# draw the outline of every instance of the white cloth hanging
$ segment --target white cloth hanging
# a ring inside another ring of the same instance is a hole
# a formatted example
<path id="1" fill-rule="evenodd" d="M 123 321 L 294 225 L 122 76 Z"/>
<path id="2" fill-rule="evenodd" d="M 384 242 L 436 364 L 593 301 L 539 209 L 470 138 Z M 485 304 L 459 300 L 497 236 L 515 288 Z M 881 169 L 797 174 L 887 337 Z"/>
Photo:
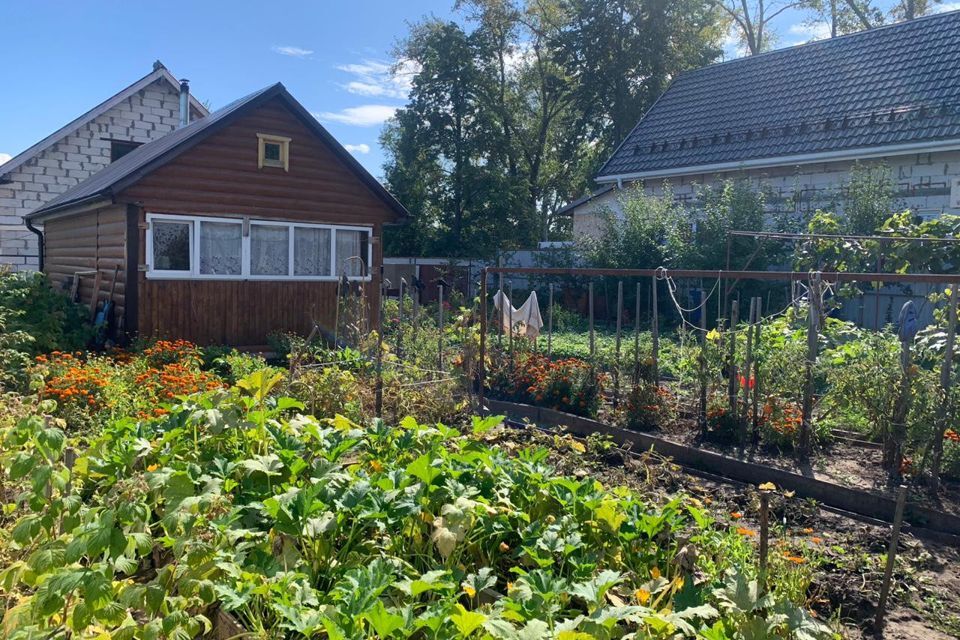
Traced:
<path id="1" fill-rule="evenodd" d="M 534 290 L 520 308 L 513 308 L 509 299 L 503 292 L 498 290 L 493 299 L 495 307 L 499 312 L 501 330 L 508 331 L 512 330 L 519 335 L 524 335 L 531 339 L 537 338 L 543 325 L 536 292 Z"/>

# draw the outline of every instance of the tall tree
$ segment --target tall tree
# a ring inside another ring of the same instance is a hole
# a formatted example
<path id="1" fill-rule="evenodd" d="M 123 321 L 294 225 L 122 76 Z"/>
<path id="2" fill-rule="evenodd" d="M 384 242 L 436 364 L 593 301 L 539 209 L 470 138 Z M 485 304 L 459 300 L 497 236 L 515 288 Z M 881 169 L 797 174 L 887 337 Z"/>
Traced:
<path id="1" fill-rule="evenodd" d="M 717 45 L 722 34 L 711 0 L 616 0 L 617 11 L 610 11 L 603 0 L 458 0 L 461 21 L 429 20 L 414 26 L 396 55 L 419 66 L 408 104 L 387 127 L 381 137 L 387 154 L 386 179 L 393 192 L 415 212 L 415 223 L 390 235 L 387 250 L 392 252 L 482 256 L 497 248 L 526 248 L 559 232 L 567 221 L 553 215 L 560 205 L 582 194 L 599 162 L 626 134 L 677 71 L 709 62 L 720 52 Z"/>
<path id="2" fill-rule="evenodd" d="M 770 49 L 774 43 L 775 33 L 771 31 L 771 23 L 780 15 L 788 10 L 796 8 L 803 4 L 803 0 L 714 0 L 716 6 L 720 8 L 730 19 L 743 46 L 749 55 L 754 55 Z"/>

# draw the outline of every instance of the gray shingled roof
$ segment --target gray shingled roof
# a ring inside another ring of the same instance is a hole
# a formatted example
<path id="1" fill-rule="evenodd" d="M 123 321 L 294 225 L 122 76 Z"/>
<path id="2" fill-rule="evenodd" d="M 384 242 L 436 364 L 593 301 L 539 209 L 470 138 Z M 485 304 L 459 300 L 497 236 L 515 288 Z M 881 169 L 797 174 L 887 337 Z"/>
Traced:
<path id="1" fill-rule="evenodd" d="M 681 168 L 892 145 L 960 139 L 960 10 L 704 67 L 678 76 L 598 173 L 599 177 L 650 173 Z"/>
<path id="2" fill-rule="evenodd" d="M 155 82 L 162 79 L 170 84 L 175 90 L 179 91 L 179 83 L 166 67 L 157 61 L 152 71 L 132 84 L 33 145 L 15 156 L 5 163 L 0 164 L 0 176 L 10 173 L 24 164 L 41 152 L 80 128 L 86 124 Z M 203 116 L 208 115 L 208 111 L 191 93 L 190 98 L 191 107 Z"/>
<path id="3" fill-rule="evenodd" d="M 300 120 L 315 132 L 348 167 L 379 197 L 401 217 L 409 216 L 407 210 L 328 132 L 279 82 L 237 100 L 201 119 L 197 120 L 158 139 L 140 146 L 87 179 L 26 216 L 29 221 L 113 196 L 229 124 L 235 117 L 275 97 L 282 97 Z"/>

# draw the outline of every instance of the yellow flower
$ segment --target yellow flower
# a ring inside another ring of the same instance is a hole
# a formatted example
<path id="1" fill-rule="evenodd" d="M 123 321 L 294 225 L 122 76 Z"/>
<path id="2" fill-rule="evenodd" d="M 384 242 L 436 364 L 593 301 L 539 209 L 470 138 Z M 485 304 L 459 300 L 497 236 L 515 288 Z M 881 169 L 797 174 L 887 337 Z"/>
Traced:
<path id="1" fill-rule="evenodd" d="M 476 590 L 472 587 L 468 585 L 464 585 L 463 589 L 464 591 L 468 596 L 468 597 L 472 598 L 476 596 Z"/>
<path id="2" fill-rule="evenodd" d="M 158 464 L 152 464 L 148 466 L 147 466 L 146 470 L 149 472 L 153 472 L 160 468 Z"/>
<path id="3" fill-rule="evenodd" d="M 651 570 L 651 577 L 656 580 L 657 579 L 661 577 L 661 573 L 658 567 L 653 567 Z"/>
<path id="4" fill-rule="evenodd" d="M 383 471 L 384 467 L 380 461 L 374 459 L 369 462 L 369 466 L 373 471 L 378 473 Z"/>
<path id="5" fill-rule="evenodd" d="M 637 601 L 640 605 L 645 605 L 649 601 L 651 594 L 647 589 L 640 588 L 635 591 L 635 597 Z"/>

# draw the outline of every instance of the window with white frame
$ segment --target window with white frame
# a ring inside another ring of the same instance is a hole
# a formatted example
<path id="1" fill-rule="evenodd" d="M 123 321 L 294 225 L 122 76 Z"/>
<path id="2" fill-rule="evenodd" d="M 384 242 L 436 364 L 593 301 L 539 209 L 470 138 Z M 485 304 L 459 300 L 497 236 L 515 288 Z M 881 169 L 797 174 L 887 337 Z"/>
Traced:
<path id="1" fill-rule="evenodd" d="M 240 279 L 297 279 L 334 280 L 344 275 L 352 279 L 369 278 L 372 255 L 370 237 L 371 229 L 367 227 L 329 225 L 234 218 L 148 214 L 147 249 L 148 262 L 147 277 L 154 278 Z"/>

